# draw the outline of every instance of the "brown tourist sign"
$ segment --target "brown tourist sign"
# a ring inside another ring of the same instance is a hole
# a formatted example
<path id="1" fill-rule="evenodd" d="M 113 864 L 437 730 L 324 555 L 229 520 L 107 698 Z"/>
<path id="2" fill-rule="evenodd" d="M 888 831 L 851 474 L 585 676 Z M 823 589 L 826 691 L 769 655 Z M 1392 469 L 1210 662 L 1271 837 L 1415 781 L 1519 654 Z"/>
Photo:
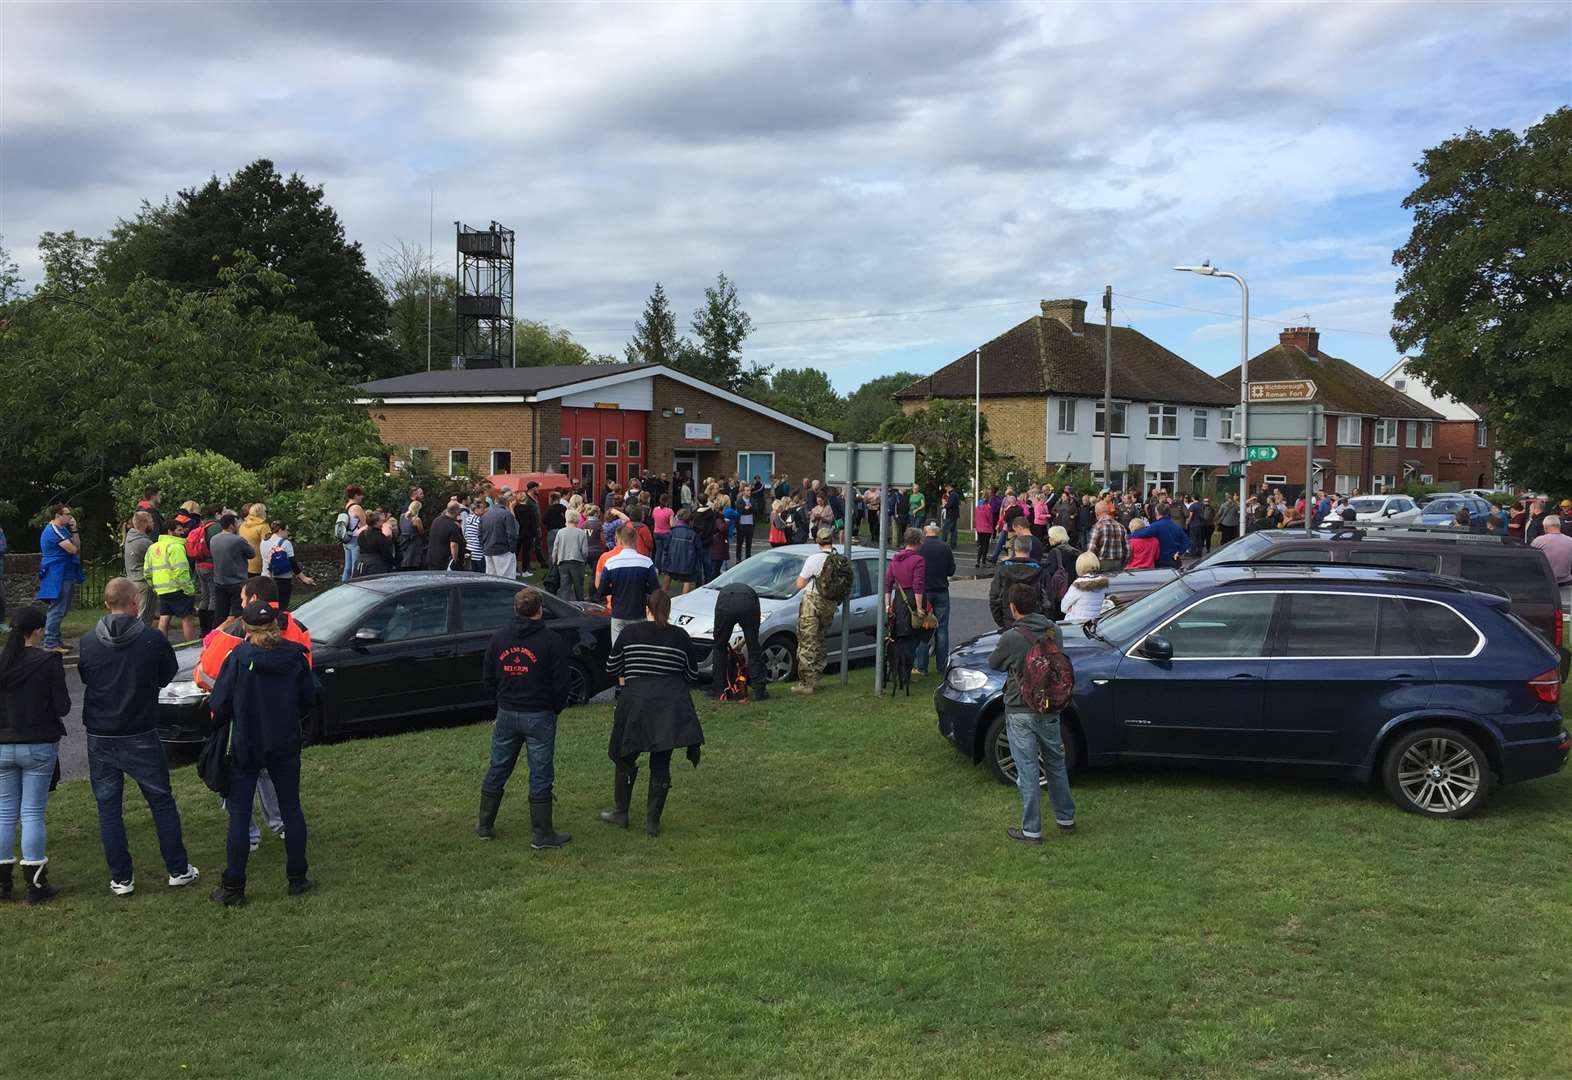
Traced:
<path id="1" fill-rule="evenodd" d="M 1279 402 L 1310 401 L 1316 393 L 1316 384 L 1311 380 L 1290 380 L 1285 381 L 1251 382 L 1248 388 L 1248 401 L 1253 402 Z"/>

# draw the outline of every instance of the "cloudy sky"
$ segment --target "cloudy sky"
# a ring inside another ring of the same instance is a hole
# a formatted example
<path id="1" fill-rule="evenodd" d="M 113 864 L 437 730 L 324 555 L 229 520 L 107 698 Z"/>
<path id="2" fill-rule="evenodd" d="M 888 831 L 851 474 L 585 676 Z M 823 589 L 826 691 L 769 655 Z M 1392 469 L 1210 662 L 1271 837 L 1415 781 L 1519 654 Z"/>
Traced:
<path id="1" fill-rule="evenodd" d="M 439 259 L 451 266 L 452 221 L 500 221 L 519 231 L 518 311 L 568 328 L 593 350 L 618 353 L 654 280 L 661 280 L 684 317 L 718 269 L 733 277 L 757 326 L 750 357 L 779 366 L 821 366 L 843 390 L 889 370 L 930 370 L 1033 313 L 1040 297 L 1095 297 L 1112 283 L 1119 323 L 1133 325 L 1214 373 L 1234 365 L 1238 353 L 1237 288 L 1167 269 L 1208 258 L 1252 283 L 1252 353 L 1304 318 L 1321 327 L 1323 348 L 1379 372 L 1391 363 L 1392 252 L 1409 230 L 1402 202 L 1423 149 L 1470 126 L 1523 128 L 1572 97 L 1572 4 L 1201 4 L 827 3 L 511 5 L 325 3 L 33 4 L 10 1 L 0 7 L 0 233 L 27 273 L 37 275 L 35 237 L 46 228 L 101 234 L 137 206 L 264 156 L 319 183 L 373 263 L 396 241 L 425 243 L 433 190 Z"/>

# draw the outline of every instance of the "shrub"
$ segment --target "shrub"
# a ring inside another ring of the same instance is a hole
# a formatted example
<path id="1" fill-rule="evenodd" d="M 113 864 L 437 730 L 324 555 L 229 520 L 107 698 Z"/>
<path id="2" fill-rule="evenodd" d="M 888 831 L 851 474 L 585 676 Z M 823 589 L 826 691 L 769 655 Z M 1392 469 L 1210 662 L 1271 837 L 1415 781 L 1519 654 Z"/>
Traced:
<path id="1" fill-rule="evenodd" d="M 138 467 L 111 483 L 116 512 L 121 520 L 128 518 L 148 485 L 157 485 L 163 494 L 162 510 L 167 518 L 182 501 L 193 500 L 203 505 L 218 502 L 238 511 L 242 504 L 264 498 L 266 494 L 256 474 L 219 453 L 208 451 L 186 451 Z"/>

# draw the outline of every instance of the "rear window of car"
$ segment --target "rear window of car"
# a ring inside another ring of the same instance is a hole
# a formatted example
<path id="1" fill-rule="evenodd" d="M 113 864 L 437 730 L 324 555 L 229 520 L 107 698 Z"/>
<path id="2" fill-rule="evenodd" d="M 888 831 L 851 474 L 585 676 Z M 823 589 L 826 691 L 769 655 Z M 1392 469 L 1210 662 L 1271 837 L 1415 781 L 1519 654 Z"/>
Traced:
<path id="1" fill-rule="evenodd" d="M 1380 597 L 1347 594 L 1295 593 L 1288 594 L 1286 612 L 1281 617 L 1273 654 L 1282 657 L 1366 657 L 1375 655 Z"/>
<path id="2" fill-rule="evenodd" d="M 1400 601 L 1410 619 L 1423 636 L 1428 655 L 1439 657 L 1461 657 L 1471 655 L 1479 644 L 1479 636 L 1472 626 L 1455 611 L 1444 604 L 1407 599 Z"/>
<path id="3" fill-rule="evenodd" d="M 1539 559 L 1508 554 L 1502 550 L 1489 554 L 1465 555 L 1461 557 L 1459 576 L 1468 581 L 1477 583 L 1507 596 L 1514 603 L 1548 604 L 1554 600 L 1547 575 L 1542 570 Z"/>
<path id="4" fill-rule="evenodd" d="M 1349 552 L 1348 563 L 1359 565 L 1416 570 L 1434 573 L 1440 569 L 1440 560 L 1439 555 L 1391 550 L 1367 549 L 1360 549 Z"/>

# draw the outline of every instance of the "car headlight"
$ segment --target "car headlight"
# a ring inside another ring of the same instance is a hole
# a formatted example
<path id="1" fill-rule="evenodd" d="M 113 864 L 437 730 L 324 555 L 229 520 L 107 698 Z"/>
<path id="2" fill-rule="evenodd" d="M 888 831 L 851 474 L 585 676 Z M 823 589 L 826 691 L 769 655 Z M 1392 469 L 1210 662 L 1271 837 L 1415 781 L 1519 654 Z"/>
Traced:
<path id="1" fill-rule="evenodd" d="M 203 700 L 208 697 L 208 691 L 195 683 L 191 681 L 182 680 L 168 685 L 161 689 L 159 695 L 159 703 L 176 705 L 189 704 Z"/>
<path id="2" fill-rule="evenodd" d="M 984 672 L 975 669 L 960 667 L 953 667 L 947 674 L 946 681 L 952 689 L 962 692 L 973 692 L 981 689 L 987 684 L 988 678 Z"/>

